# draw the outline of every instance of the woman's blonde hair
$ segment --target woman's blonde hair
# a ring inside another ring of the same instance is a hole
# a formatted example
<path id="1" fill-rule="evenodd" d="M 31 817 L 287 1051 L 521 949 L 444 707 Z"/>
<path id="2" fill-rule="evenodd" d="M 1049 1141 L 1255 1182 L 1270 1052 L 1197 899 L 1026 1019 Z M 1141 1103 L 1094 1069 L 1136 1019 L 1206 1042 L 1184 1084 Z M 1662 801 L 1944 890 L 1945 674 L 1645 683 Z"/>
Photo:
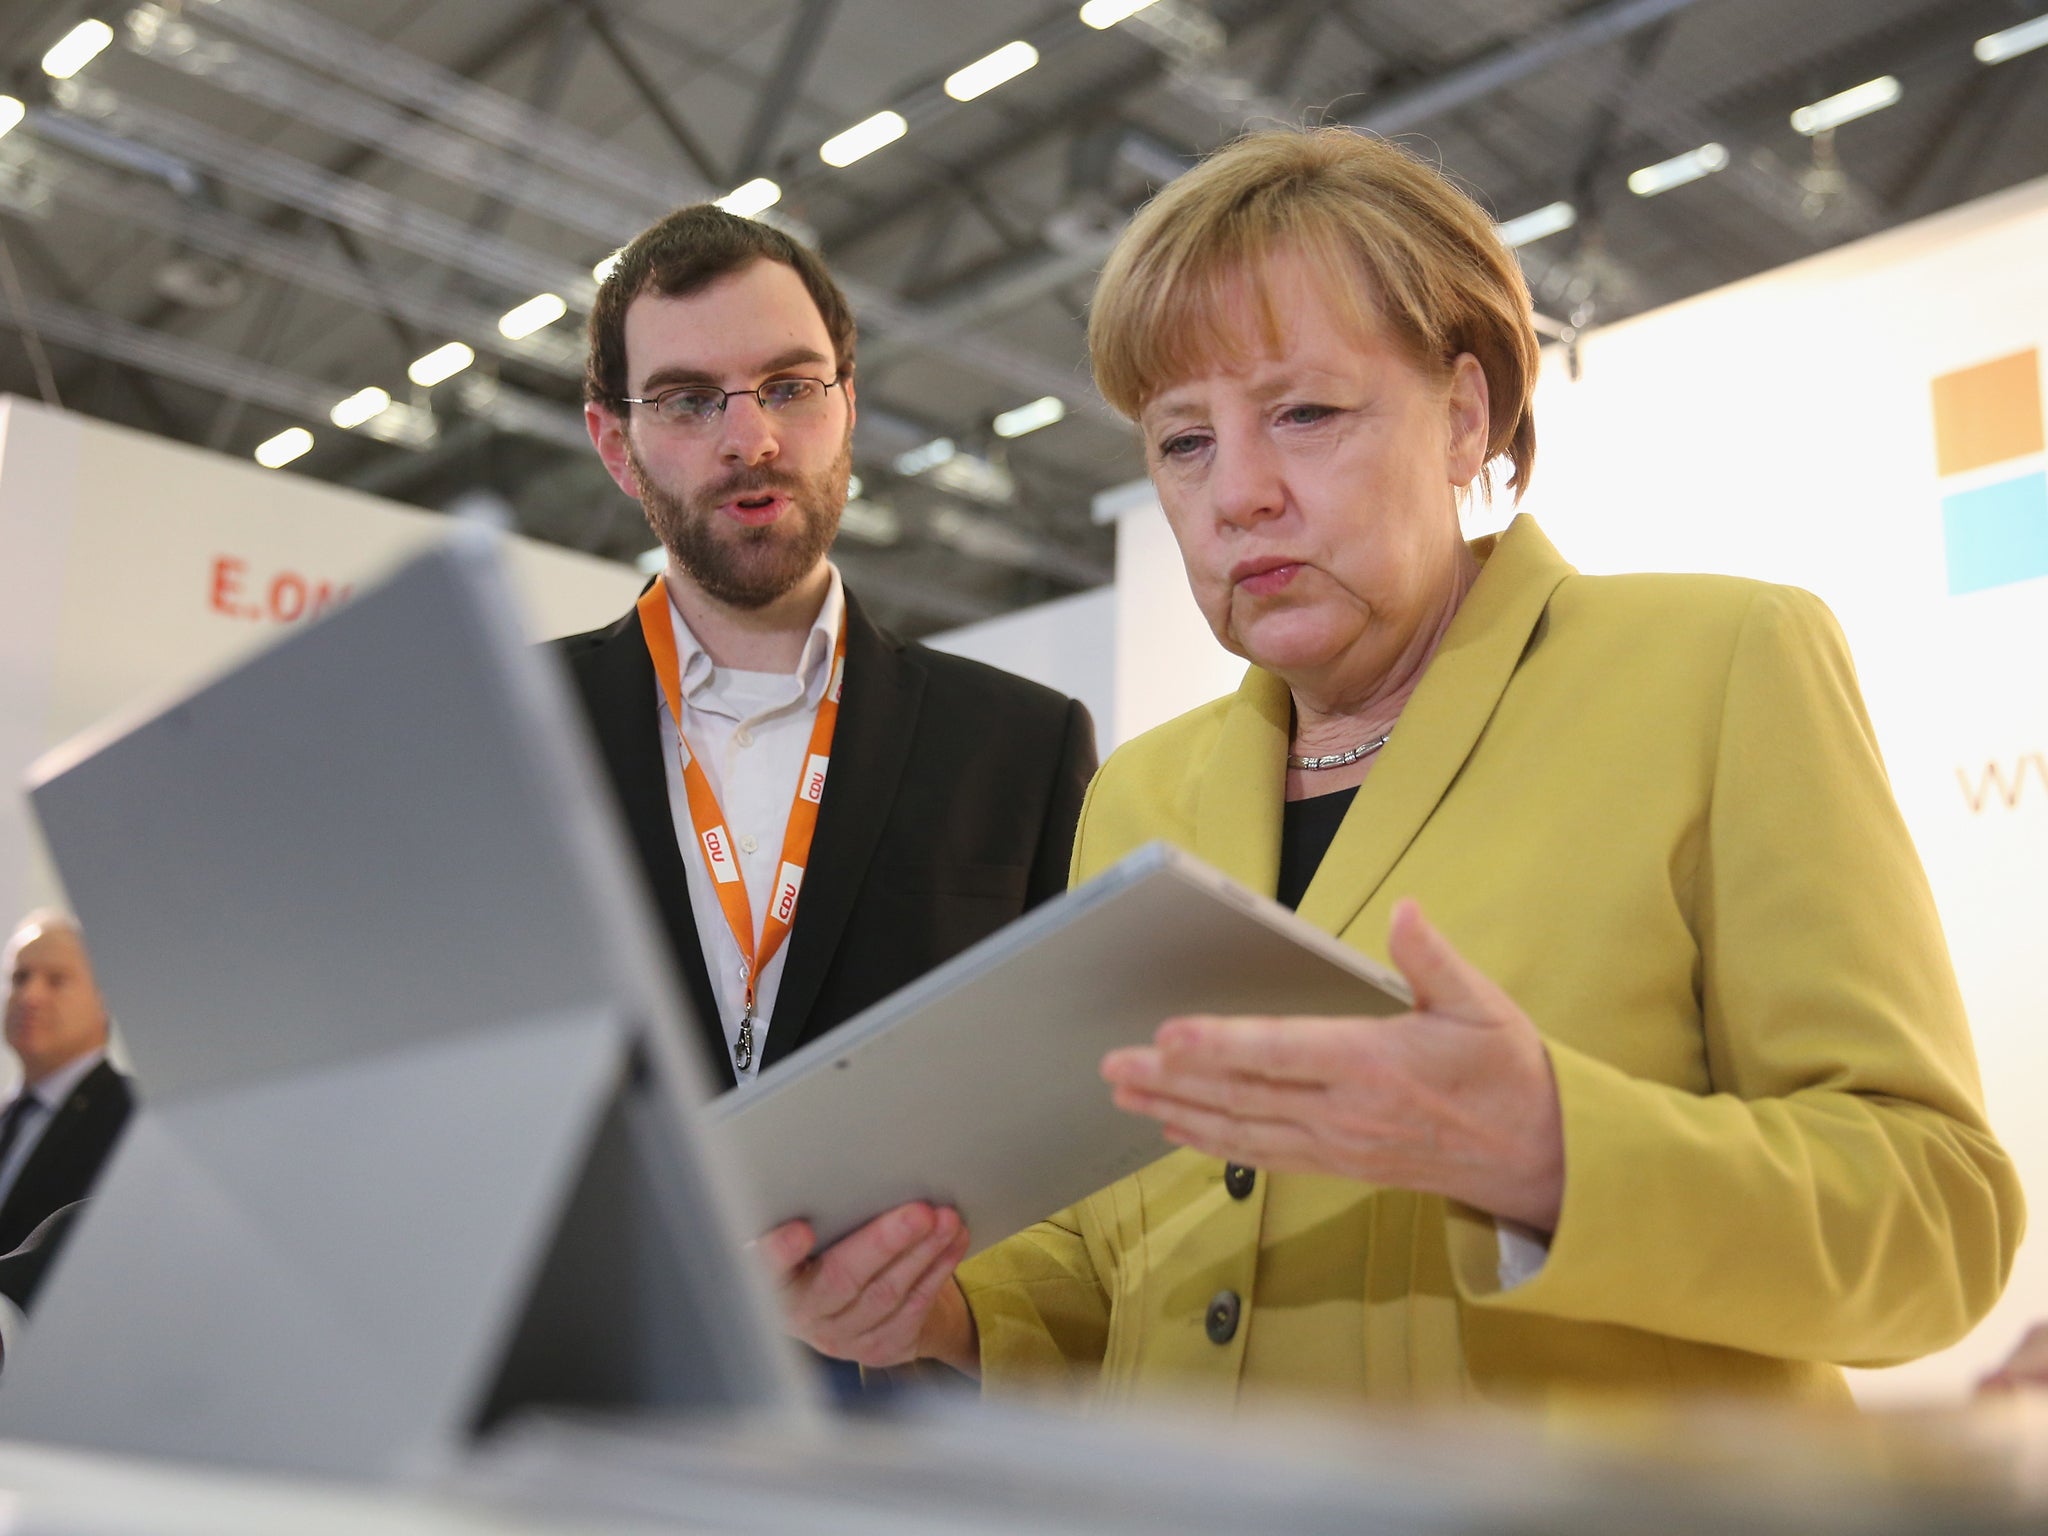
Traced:
<path id="1" fill-rule="evenodd" d="M 1488 458 L 1507 457 L 1516 499 L 1526 490 L 1536 449 L 1531 399 L 1540 360 L 1529 295 L 1518 262 L 1499 240 L 1487 215 L 1439 170 L 1384 139 L 1346 128 L 1264 131 L 1241 138 L 1173 182 L 1139 212 L 1112 252 L 1097 284 L 1088 326 L 1094 377 L 1105 400 L 1133 420 L 1154 394 L 1236 356 L 1246 343 L 1229 309 L 1244 277 L 1277 251 L 1298 251 L 1322 271 L 1359 275 L 1331 290 L 1363 328 L 1382 323 L 1426 373 L 1441 380 L 1458 355 L 1470 352 L 1486 375 L 1490 399 Z M 1270 294 L 1255 281 L 1249 288 L 1259 309 L 1260 342 L 1275 351 L 1283 342 Z"/>

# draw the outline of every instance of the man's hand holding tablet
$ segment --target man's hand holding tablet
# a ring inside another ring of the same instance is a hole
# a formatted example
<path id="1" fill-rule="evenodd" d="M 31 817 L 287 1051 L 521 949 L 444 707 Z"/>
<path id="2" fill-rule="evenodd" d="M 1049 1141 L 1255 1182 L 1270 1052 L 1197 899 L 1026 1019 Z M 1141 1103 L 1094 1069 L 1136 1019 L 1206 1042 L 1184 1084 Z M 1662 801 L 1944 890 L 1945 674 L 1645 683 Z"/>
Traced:
<path id="1" fill-rule="evenodd" d="M 955 1210 L 919 1201 L 888 1210 L 819 1254 L 815 1252 L 815 1236 L 809 1224 L 798 1219 L 774 1228 L 754 1243 L 780 1289 L 788 1332 L 822 1354 L 876 1368 L 903 1365 L 919 1359 L 936 1359 L 970 1376 L 979 1376 L 979 1358 L 974 1322 L 952 1273 L 968 1251 L 969 1233 Z"/>

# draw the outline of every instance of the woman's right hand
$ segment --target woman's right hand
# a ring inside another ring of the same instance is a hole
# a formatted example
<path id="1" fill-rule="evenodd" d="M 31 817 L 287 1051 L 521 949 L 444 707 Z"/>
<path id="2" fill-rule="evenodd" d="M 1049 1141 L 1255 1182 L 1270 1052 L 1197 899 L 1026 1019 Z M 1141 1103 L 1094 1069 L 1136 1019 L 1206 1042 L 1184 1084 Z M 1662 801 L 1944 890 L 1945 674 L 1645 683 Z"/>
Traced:
<path id="1" fill-rule="evenodd" d="M 1979 1382 L 1976 1391 L 1981 1394 L 2048 1388 L 2048 1323 L 2037 1323 L 2028 1332 L 2005 1361 Z"/>
<path id="2" fill-rule="evenodd" d="M 883 1214 L 821 1253 L 814 1253 L 815 1235 L 807 1221 L 793 1221 L 771 1230 L 753 1244 L 780 1288 L 787 1331 L 822 1354 L 877 1368 L 901 1365 L 922 1358 L 936 1359 L 972 1376 L 980 1374 L 974 1322 L 952 1273 L 967 1251 L 970 1235 L 955 1210 L 914 1201 Z"/>

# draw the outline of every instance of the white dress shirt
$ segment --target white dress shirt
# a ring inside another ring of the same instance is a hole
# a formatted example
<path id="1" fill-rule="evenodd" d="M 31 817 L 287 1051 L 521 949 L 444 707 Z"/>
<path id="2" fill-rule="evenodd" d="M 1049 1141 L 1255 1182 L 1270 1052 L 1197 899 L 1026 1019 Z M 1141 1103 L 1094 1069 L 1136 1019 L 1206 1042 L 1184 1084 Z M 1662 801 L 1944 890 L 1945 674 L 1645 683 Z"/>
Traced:
<path id="1" fill-rule="evenodd" d="M 831 567 L 828 590 L 807 637 L 794 675 L 717 667 L 671 602 L 669 608 L 681 675 L 682 732 L 704 770 L 730 829 L 754 920 L 756 945 L 781 859 L 787 825 L 819 706 L 830 681 L 833 653 L 846 601 L 838 571 Z M 666 697 L 657 683 L 657 703 L 672 820 L 688 878 L 688 894 L 730 1058 L 736 1046 L 744 1010 L 743 956 L 728 926 L 692 823 L 675 732 Z M 788 937 L 757 978 L 752 1064 L 736 1072 L 743 1086 L 758 1075 L 790 942 Z"/>
<path id="2" fill-rule="evenodd" d="M 0 1169 L 0 1201 L 4 1201 L 29 1158 L 47 1130 L 54 1116 L 82 1080 L 107 1057 L 107 1049 L 100 1048 L 79 1057 L 52 1072 L 32 1088 L 24 1084 L 16 1096 L 32 1093 L 38 1107 L 30 1108 Z"/>

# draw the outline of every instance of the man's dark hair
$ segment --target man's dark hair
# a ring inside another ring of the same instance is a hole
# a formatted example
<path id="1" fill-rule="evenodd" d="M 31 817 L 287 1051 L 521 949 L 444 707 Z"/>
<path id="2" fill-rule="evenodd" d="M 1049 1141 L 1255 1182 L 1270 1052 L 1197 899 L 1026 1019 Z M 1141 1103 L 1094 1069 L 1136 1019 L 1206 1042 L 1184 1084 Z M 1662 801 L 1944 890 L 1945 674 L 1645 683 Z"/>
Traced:
<path id="1" fill-rule="evenodd" d="M 616 265 L 601 285 L 590 317 L 584 392 L 587 401 L 611 407 L 629 393 L 624 328 L 626 311 L 634 299 L 647 291 L 674 298 L 694 295 L 718 280 L 764 259 L 788 266 L 797 273 L 817 306 L 832 342 L 839 377 L 850 376 L 854 368 L 855 322 L 847 300 L 814 251 L 773 226 L 727 212 L 708 202 L 678 209 L 640 234 L 620 252 Z"/>

